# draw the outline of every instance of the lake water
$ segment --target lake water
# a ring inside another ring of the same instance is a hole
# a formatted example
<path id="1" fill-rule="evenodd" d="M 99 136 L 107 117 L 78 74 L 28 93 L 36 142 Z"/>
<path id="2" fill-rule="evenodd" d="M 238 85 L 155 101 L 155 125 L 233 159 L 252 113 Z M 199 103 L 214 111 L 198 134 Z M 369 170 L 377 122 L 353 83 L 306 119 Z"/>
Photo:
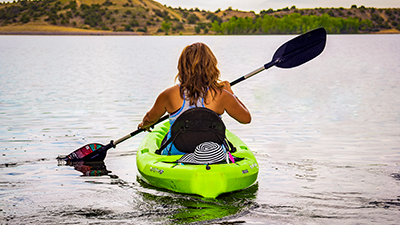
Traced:
<path id="1" fill-rule="evenodd" d="M 257 183 L 248 189 L 225 195 L 213 200 L 156 189 L 138 180 L 135 160 L 137 147 L 145 134 L 138 135 L 110 150 L 104 163 L 98 167 L 106 176 L 85 176 L 88 167 L 59 165 L 55 157 L 65 155 L 86 144 L 96 142 L 105 144 L 134 131 L 160 91 L 174 84 L 177 60 L 184 46 L 199 41 L 207 43 L 218 58 L 223 80 L 231 81 L 269 62 L 276 49 L 294 36 L 16 36 L 0 36 L 0 224 L 69 224 L 73 223 L 118 224 L 136 224 L 213 223 L 232 222 L 253 224 L 400 224 L 400 35 L 329 35 L 325 51 L 317 58 L 299 67 L 291 69 L 271 68 L 233 87 L 234 91 L 252 112 L 253 122 L 248 125 L 238 124 L 227 116 L 222 116 L 227 127 L 249 145 L 258 160 L 260 169 Z"/>

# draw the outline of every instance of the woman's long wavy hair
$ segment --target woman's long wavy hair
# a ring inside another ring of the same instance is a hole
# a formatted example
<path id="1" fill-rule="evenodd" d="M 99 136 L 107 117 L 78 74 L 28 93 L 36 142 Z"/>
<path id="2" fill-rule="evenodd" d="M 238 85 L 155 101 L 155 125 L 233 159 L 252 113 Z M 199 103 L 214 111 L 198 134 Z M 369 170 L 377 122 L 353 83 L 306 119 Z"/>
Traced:
<path id="1" fill-rule="evenodd" d="M 178 79 L 180 83 L 180 96 L 183 98 L 185 92 L 186 98 L 188 98 L 190 105 L 195 105 L 199 98 L 205 98 L 208 89 L 214 99 L 216 93 L 223 90 L 224 85 L 219 83 L 220 73 L 219 69 L 217 67 L 217 59 L 208 46 L 203 43 L 194 43 L 194 44 L 186 46 L 181 53 L 178 63 L 178 73 L 175 79 Z"/>

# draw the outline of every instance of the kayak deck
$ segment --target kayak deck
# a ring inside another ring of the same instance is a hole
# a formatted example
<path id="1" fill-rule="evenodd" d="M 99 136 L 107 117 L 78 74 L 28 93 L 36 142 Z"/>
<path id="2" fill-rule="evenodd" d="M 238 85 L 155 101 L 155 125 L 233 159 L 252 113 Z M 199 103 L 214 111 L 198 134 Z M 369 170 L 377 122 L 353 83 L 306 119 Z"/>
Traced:
<path id="1" fill-rule="evenodd" d="M 229 131 L 226 131 L 226 138 L 236 147 L 237 151 L 231 154 L 235 157 L 243 159 L 234 163 L 230 162 L 229 164 L 225 163 L 207 165 L 197 165 L 177 163 L 175 161 L 179 159 L 183 155 L 174 155 L 168 156 L 155 154 L 155 151 L 159 148 L 164 137 L 169 129 L 169 123 L 168 121 L 156 127 L 152 132 L 147 134 L 140 144 L 137 154 L 137 166 L 142 180 L 153 186 L 170 190 L 176 192 L 190 194 L 196 194 L 208 198 L 216 198 L 219 194 L 240 190 L 249 187 L 256 181 L 258 174 L 258 164 L 254 156 L 250 150 L 239 138 Z"/>

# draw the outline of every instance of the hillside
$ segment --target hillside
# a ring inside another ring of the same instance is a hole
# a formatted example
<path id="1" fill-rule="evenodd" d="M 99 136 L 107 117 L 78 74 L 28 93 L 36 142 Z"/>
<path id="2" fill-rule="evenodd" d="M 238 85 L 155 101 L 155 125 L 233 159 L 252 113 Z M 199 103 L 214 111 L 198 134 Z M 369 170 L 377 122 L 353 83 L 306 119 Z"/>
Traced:
<path id="1" fill-rule="evenodd" d="M 182 34 L 186 35 L 193 34 L 296 34 L 321 26 L 325 27 L 329 33 L 400 33 L 400 8 L 381 9 L 352 6 L 351 8 L 330 8 L 298 9 L 294 6 L 277 10 L 267 9 L 258 13 L 241 11 L 230 8 L 213 12 L 197 9 L 170 8 L 152 0 L 37 0 L 31 1 L 21 0 L 15 3 L 0 3 L 0 33 L 7 34 L 97 34 L 157 35 L 171 34 L 175 35 Z"/>

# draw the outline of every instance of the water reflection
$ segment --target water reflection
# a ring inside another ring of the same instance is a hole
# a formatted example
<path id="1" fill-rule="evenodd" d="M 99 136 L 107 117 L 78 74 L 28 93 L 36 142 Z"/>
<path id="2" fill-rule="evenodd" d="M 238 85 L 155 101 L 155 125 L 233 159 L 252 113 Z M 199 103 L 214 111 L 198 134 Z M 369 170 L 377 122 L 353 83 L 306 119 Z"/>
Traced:
<path id="1" fill-rule="evenodd" d="M 255 200 L 259 189 L 258 182 L 246 189 L 230 193 L 221 194 L 217 199 L 209 199 L 199 196 L 176 193 L 171 191 L 154 187 L 144 182 L 137 176 L 136 183 L 124 181 L 116 175 L 112 174 L 112 171 L 108 170 L 104 161 L 92 162 L 66 162 L 62 160 L 58 162 L 58 166 L 68 166 L 81 173 L 81 177 L 99 177 L 103 176 L 108 177 L 109 181 L 103 180 L 90 181 L 86 180 L 83 182 L 99 185 L 117 185 L 124 190 L 129 192 L 133 190 L 135 193 L 134 201 L 131 211 L 120 214 L 109 210 L 104 214 L 105 209 L 88 208 L 78 209 L 73 213 L 79 215 L 84 215 L 93 219 L 117 218 L 122 219 L 142 218 L 145 217 L 149 220 L 154 221 L 162 221 L 169 224 L 184 224 L 201 221 L 223 221 L 243 215 L 247 213 L 251 210 L 259 207 Z M 137 207 L 140 213 L 136 212 Z"/>
<path id="2" fill-rule="evenodd" d="M 164 213 L 168 211 L 167 217 L 170 223 L 175 224 L 185 224 L 200 221 L 220 221 L 228 219 L 231 216 L 235 215 L 235 217 L 246 214 L 249 210 L 257 208 L 258 204 L 255 201 L 258 189 L 258 183 L 257 183 L 246 189 L 231 193 L 224 194 L 215 199 L 209 199 L 198 196 L 173 193 L 169 191 L 159 189 L 151 186 L 145 183 L 138 178 L 137 180 L 144 188 L 149 189 L 157 190 L 171 193 L 169 194 L 160 194 L 160 192 L 152 193 L 148 191 L 142 191 L 138 193 L 147 204 L 151 203 L 153 209 L 161 208 Z"/>
<path id="3" fill-rule="evenodd" d="M 105 163 L 102 161 L 87 162 L 83 161 L 75 162 L 71 162 L 69 161 L 67 162 L 63 160 L 58 160 L 58 166 L 70 166 L 74 167 L 74 169 L 82 173 L 82 176 L 103 176 L 108 175 L 113 172 L 108 170 L 107 169 Z M 112 176 L 115 177 L 115 176 L 116 175 Z"/>

